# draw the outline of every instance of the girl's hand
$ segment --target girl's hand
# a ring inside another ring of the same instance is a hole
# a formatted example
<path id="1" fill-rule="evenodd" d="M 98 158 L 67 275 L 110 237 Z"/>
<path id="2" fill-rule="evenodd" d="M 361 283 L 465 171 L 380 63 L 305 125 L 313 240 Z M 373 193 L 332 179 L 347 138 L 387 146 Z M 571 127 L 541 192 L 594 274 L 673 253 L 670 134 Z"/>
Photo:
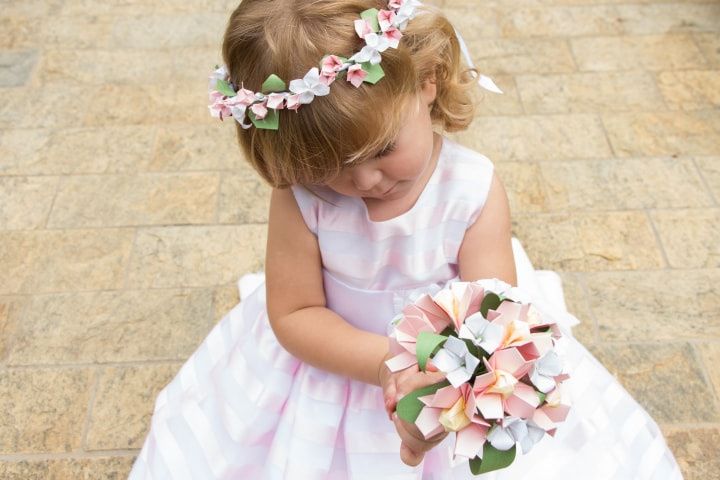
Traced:
<path id="1" fill-rule="evenodd" d="M 447 432 L 443 432 L 426 440 L 416 425 L 400 419 L 395 412 L 398 401 L 405 395 L 417 389 L 437 383 L 445 379 L 445 374 L 440 372 L 429 364 L 428 370 L 435 370 L 427 373 L 420 371 L 417 365 L 408 368 L 397 372 L 391 372 L 384 362 L 393 356 L 388 352 L 381 365 L 379 377 L 384 396 L 386 409 L 389 418 L 395 425 L 402 442 L 400 452 L 402 461 L 408 465 L 415 466 L 421 462 L 425 453 L 437 445 L 447 436 Z"/>

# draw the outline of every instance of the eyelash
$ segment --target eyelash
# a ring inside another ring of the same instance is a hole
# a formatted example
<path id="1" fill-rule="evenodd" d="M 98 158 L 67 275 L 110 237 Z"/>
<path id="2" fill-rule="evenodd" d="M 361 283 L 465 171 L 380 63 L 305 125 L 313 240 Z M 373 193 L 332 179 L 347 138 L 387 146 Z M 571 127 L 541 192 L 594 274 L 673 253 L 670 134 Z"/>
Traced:
<path id="1" fill-rule="evenodd" d="M 392 144 L 391 144 L 378 154 L 378 157 L 382 157 L 387 155 L 395 150 L 396 146 L 393 142 Z"/>

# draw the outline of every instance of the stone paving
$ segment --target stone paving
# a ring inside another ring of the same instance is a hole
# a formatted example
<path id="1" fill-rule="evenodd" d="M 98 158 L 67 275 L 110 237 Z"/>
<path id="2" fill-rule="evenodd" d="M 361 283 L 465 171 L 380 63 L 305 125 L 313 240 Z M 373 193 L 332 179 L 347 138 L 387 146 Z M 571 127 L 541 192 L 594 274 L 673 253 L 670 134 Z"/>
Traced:
<path id="1" fill-rule="evenodd" d="M 0 477 L 4 479 L 125 478 L 147 430 L 154 397 L 210 329 L 239 300 L 234 282 L 241 273 L 262 268 L 268 191 L 239 156 L 230 126 L 210 120 L 206 106 L 207 75 L 219 58 L 222 31 L 234 1 L 184 0 L 0 0 Z M 570 308 L 583 322 L 576 333 L 660 423 L 687 478 L 718 478 L 720 433 L 720 195 L 720 2 L 716 0 L 639 1 L 607 0 L 437 0 L 465 36 L 477 65 L 506 91 L 504 96 L 487 95 L 471 130 L 450 136 L 491 157 L 507 187 L 514 218 L 514 234 L 523 242 L 536 267 L 561 271 Z"/>

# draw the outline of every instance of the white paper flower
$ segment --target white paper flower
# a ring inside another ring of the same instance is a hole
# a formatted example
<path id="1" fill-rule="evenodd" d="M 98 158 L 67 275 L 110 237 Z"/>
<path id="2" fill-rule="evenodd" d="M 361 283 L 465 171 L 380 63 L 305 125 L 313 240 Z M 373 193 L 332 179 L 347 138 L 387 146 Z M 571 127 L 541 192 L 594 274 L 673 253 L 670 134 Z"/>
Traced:
<path id="1" fill-rule="evenodd" d="M 562 373 L 562 364 L 559 357 L 555 352 L 551 350 L 535 362 L 530 372 L 530 379 L 534 386 L 544 393 L 548 393 L 556 387 L 556 383 L 554 377 Z"/>
<path id="2" fill-rule="evenodd" d="M 499 347 L 502 342 L 504 334 L 504 329 L 501 325 L 494 324 L 485 319 L 480 312 L 476 313 L 466 318 L 459 331 L 459 337 L 471 340 L 476 345 L 491 354 Z"/>
<path id="3" fill-rule="evenodd" d="M 464 341 L 450 335 L 442 347 L 435 355 L 432 359 L 433 364 L 440 370 L 448 374 L 446 377 L 453 387 L 457 388 L 465 382 L 470 379 L 480 361 L 479 359 L 470 353 Z"/>
<path id="4" fill-rule="evenodd" d="M 525 420 L 515 417 L 510 416 L 501 420 L 490 429 L 487 436 L 487 440 L 497 449 L 503 451 L 511 449 L 516 443 L 520 443 L 520 445 L 524 454 L 528 453 L 536 443 L 540 441 L 545 434 L 544 430 Z"/>
<path id="5" fill-rule="evenodd" d="M 315 96 L 321 96 L 328 95 L 330 91 L 330 87 L 320 81 L 320 75 L 318 67 L 312 67 L 302 79 L 296 79 L 291 81 L 289 87 L 290 91 L 300 95 L 299 100 L 300 104 L 307 104 L 312 102 Z"/>
<path id="6" fill-rule="evenodd" d="M 209 78 L 209 82 L 208 89 L 210 91 L 216 90 L 218 80 L 227 80 L 227 71 L 224 65 L 214 71 Z"/>
<path id="7" fill-rule="evenodd" d="M 358 63 L 369 62 L 372 64 L 379 64 L 381 61 L 381 57 L 380 53 L 388 49 L 390 45 L 390 40 L 383 35 L 379 35 L 376 33 L 368 33 L 364 38 L 366 44 L 361 51 L 352 56 L 350 59 Z"/>
<path id="8" fill-rule="evenodd" d="M 404 29 L 408 20 L 412 19 L 415 15 L 415 9 L 422 4 L 417 0 L 405 0 L 398 10 L 395 13 L 394 24 L 400 29 Z"/>

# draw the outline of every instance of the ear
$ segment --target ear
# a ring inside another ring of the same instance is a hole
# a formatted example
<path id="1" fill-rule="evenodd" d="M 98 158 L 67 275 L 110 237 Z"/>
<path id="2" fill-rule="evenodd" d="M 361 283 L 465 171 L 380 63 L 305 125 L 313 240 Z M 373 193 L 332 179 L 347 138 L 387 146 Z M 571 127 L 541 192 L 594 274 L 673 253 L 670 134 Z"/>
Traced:
<path id="1" fill-rule="evenodd" d="M 421 90 L 421 94 L 424 104 L 430 106 L 434 102 L 437 93 L 435 77 L 432 77 L 424 81 L 423 86 Z"/>

